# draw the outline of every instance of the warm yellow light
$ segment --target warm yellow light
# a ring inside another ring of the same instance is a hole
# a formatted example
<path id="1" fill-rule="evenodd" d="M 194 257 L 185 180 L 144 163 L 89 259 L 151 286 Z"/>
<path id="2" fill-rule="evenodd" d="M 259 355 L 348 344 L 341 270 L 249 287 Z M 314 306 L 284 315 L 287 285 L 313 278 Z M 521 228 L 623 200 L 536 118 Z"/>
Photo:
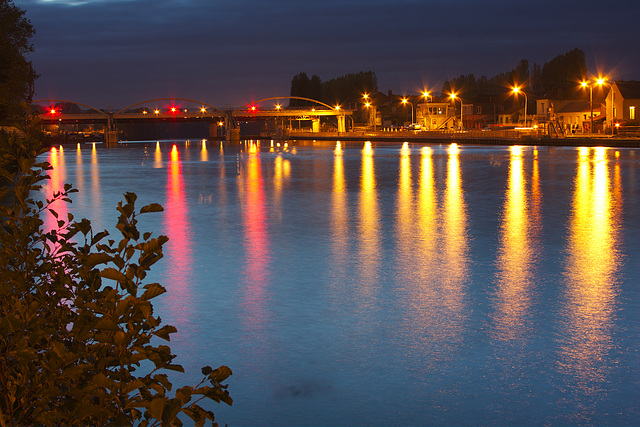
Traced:
<path id="1" fill-rule="evenodd" d="M 365 105 L 365 107 L 369 107 L 372 105 L 368 102 L 366 102 Z"/>
<path id="2" fill-rule="evenodd" d="M 450 95 L 450 99 L 453 100 L 454 100 L 458 97 L 457 96 L 455 93 L 451 93 Z"/>
<path id="3" fill-rule="evenodd" d="M 586 88 L 588 85 L 586 81 L 582 81 L 581 84 L 581 86 Z"/>
<path id="4" fill-rule="evenodd" d="M 277 104 L 276 107 L 277 110 L 280 110 L 281 108 L 280 104 Z"/>
<path id="5" fill-rule="evenodd" d="M 174 107 L 172 107 L 171 110 L 172 112 L 176 112 L 176 108 Z"/>
<path id="6" fill-rule="evenodd" d="M 423 94 L 424 97 L 426 98 L 430 95 L 428 91 L 424 91 Z"/>
<path id="7" fill-rule="evenodd" d="M 604 84 L 606 79 L 604 78 L 598 78 L 596 82 L 600 86 Z"/>
<path id="8" fill-rule="evenodd" d="M 520 87 L 516 87 L 518 86 L 514 87 L 513 86 L 512 90 L 514 94 L 516 94 L 520 93 L 521 90 Z"/>
<path id="9" fill-rule="evenodd" d="M 335 109 L 338 110 L 340 110 L 341 107 L 338 105 L 336 105 Z"/>
<path id="10" fill-rule="evenodd" d="M 206 112 L 206 108 L 203 107 L 199 110 L 203 113 Z"/>
<path id="11" fill-rule="evenodd" d="M 618 127 L 620 126 L 620 123 L 616 123 L 615 126 Z"/>
<path id="12" fill-rule="evenodd" d="M 363 97 L 366 101 L 367 100 L 369 99 L 369 95 L 365 93 L 364 95 L 363 93 Z"/>
<path id="13" fill-rule="evenodd" d="M 143 114 L 147 114 L 148 112 L 145 110 L 143 110 Z"/>
<path id="14" fill-rule="evenodd" d="M 155 111 L 154 109 L 154 112 L 156 115 L 160 113 L 160 111 L 156 109 Z"/>
<path id="15" fill-rule="evenodd" d="M 405 104 L 409 101 L 405 98 L 404 98 L 401 100 L 403 104 Z"/>

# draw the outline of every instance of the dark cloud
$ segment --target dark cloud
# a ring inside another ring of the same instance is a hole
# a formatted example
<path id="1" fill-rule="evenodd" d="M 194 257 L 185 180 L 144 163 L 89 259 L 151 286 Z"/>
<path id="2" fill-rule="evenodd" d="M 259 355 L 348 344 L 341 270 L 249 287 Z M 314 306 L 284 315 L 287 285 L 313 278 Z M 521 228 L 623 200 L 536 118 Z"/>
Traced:
<path id="1" fill-rule="evenodd" d="M 291 77 L 301 71 L 328 79 L 347 73 L 368 70 L 376 71 L 381 90 L 410 93 L 426 85 L 439 89 L 444 80 L 463 73 L 491 76 L 515 66 L 521 58 L 540 65 L 557 55 L 577 47 L 585 51 L 591 72 L 615 70 L 617 78 L 640 79 L 640 57 L 637 45 L 640 32 L 635 21 L 640 14 L 640 4 L 633 1 L 616 2 L 615 7 L 591 0 L 581 1 L 542 0 L 535 2 L 450 0 L 444 1 L 380 0 L 327 0 L 320 2 L 300 0 L 182 0 L 116 0 L 102 1 L 25 0 L 14 2 L 26 10 L 37 31 L 32 59 L 41 76 L 36 87 L 38 98 L 54 96 L 99 106 L 130 104 L 144 99 L 171 96 L 200 99 L 218 105 L 239 105 L 258 98 L 288 94 Z"/>

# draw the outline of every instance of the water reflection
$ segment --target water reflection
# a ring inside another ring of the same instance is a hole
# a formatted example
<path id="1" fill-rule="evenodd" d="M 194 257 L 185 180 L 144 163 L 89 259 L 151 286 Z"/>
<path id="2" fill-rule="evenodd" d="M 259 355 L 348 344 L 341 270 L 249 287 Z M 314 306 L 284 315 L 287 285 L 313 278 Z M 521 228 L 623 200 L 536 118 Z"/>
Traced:
<path id="1" fill-rule="evenodd" d="M 162 154 L 160 144 L 159 140 L 158 142 L 157 140 L 154 155 L 154 168 L 161 168 L 162 166 Z"/>
<path id="2" fill-rule="evenodd" d="M 55 193 L 64 191 L 64 185 L 66 181 L 66 172 L 64 152 L 63 147 L 61 146 L 57 148 L 53 147 L 50 149 L 47 161 L 49 162 L 53 169 L 47 172 L 50 178 L 46 184 L 42 187 L 46 198 L 53 198 Z M 43 219 L 44 225 L 44 229 L 47 231 L 59 230 L 58 220 L 66 220 L 68 210 L 67 203 L 61 200 L 56 200 L 48 208 L 56 212 L 58 219 L 50 212 L 46 212 Z"/>
<path id="3" fill-rule="evenodd" d="M 167 180 L 164 225 L 165 233 L 170 238 L 166 246 L 166 253 L 168 261 L 169 293 L 170 304 L 177 315 L 178 322 L 187 321 L 192 307 L 191 295 L 189 289 L 192 277 L 193 260 L 192 253 L 191 233 L 189 221 L 189 214 L 185 191 L 180 154 L 176 145 L 172 145 L 167 171 L 168 175 Z"/>
<path id="4" fill-rule="evenodd" d="M 346 273 L 346 261 L 349 255 L 348 248 L 348 228 L 349 222 L 348 207 L 343 154 L 343 150 L 340 142 L 337 142 L 334 152 L 333 183 L 332 199 L 331 222 L 331 237 L 333 256 L 334 273 L 338 273 L 340 277 L 335 279 L 336 283 L 342 282 Z"/>
<path id="5" fill-rule="evenodd" d="M 464 287 L 468 274 L 469 254 L 467 228 L 467 215 L 462 186 L 462 180 L 458 146 L 454 143 L 448 149 L 446 188 L 444 196 L 443 223 L 443 255 L 441 275 L 442 285 L 441 300 L 446 312 L 447 323 L 442 323 L 442 335 L 460 339 L 459 331 L 462 326 L 462 320 L 463 307 L 466 291 Z"/>
<path id="6" fill-rule="evenodd" d="M 207 141 L 203 139 L 201 142 L 201 144 L 200 157 L 201 161 L 205 162 L 209 160 L 208 152 L 207 147 Z"/>
<path id="7" fill-rule="evenodd" d="M 380 236 L 378 207 L 373 150 L 371 144 L 368 140 L 364 146 L 362 152 L 362 165 L 360 185 L 359 226 L 359 237 L 360 241 L 359 254 L 359 266 L 361 277 L 361 283 L 365 293 L 371 294 L 371 287 L 377 283 L 379 276 L 380 252 L 380 245 L 379 240 Z"/>
<path id="8" fill-rule="evenodd" d="M 510 160 L 508 184 L 507 188 L 500 232 L 500 247 L 497 261 L 498 271 L 498 285 L 495 303 L 496 307 L 496 312 L 494 316 L 498 337 L 503 340 L 519 338 L 527 323 L 526 321 L 531 304 L 530 289 L 532 285 L 532 272 L 534 257 L 530 233 L 529 205 L 526 188 L 526 182 L 523 163 L 523 153 L 521 147 L 513 146 L 510 150 Z M 535 191 L 539 192 L 538 183 L 532 180 Z"/>
<path id="9" fill-rule="evenodd" d="M 245 328 L 250 331 L 254 340 L 261 341 L 267 338 L 262 335 L 266 320 L 266 302 L 269 283 L 269 276 L 268 271 L 271 258 L 269 236 L 267 220 L 267 204 L 263 178 L 261 161 L 257 145 L 252 143 L 248 148 L 248 155 L 245 163 L 247 168 L 237 181 L 243 187 L 239 190 L 244 194 L 242 210 L 245 256 L 243 271 L 244 280 L 242 286 L 242 306 L 246 313 L 244 317 Z"/>
<path id="10" fill-rule="evenodd" d="M 562 356 L 562 369 L 576 377 L 583 392 L 594 393 L 599 390 L 599 383 L 604 380 L 610 368 L 603 362 L 612 345 L 612 332 L 618 287 L 618 271 L 621 261 L 618 232 L 614 218 L 620 207 L 620 201 L 613 198 L 612 194 L 620 194 L 620 180 L 610 178 L 610 164 L 607 157 L 607 149 L 595 148 L 592 157 L 589 148 L 581 148 L 579 152 L 572 211 L 569 225 L 568 260 L 566 265 L 567 289 L 565 312 L 567 338 L 563 341 Z"/>

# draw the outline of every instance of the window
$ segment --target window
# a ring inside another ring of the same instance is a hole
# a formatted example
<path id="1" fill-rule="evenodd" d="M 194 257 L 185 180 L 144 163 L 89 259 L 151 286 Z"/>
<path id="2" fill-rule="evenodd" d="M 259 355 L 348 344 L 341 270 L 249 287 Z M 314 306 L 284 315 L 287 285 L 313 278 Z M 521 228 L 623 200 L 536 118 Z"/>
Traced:
<path id="1" fill-rule="evenodd" d="M 630 108 L 629 106 L 629 116 L 630 120 L 635 120 L 636 118 L 636 110 L 635 106 L 631 106 Z"/>
<path id="2" fill-rule="evenodd" d="M 482 114 L 482 107 L 480 106 L 476 106 L 476 114 Z"/>
<path id="3" fill-rule="evenodd" d="M 613 107 L 613 118 L 617 118 L 617 111 L 616 107 Z"/>

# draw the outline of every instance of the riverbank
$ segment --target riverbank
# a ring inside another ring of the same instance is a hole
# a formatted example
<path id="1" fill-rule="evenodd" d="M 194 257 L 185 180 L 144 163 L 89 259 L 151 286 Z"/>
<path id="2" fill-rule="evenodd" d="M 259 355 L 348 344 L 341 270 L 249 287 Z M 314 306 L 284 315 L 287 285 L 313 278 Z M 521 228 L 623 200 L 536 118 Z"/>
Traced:
<path id="1" fill-rule="evenodd" d="M 396 142 L 453 143 L 480 145 L 518 145 L 541 146 L 565 146 L 576 147 L 585 146 L 592 147 L 599 146 L 623 148 L 640 148 L 640 138 L 634 137 L 621 137 L 606 135 L 553 137 L 546 135 L 540 135 L 532 133 L 512 131 L 476 131 L 448 132 L 400 131 L 398 132 L 323 132 L 319 133 L 305 132 L 292 132 L 287 135 L 287 139 L 298 140 L 327 140 L 360 141 L 372 140 L 386 142 Z"/>

